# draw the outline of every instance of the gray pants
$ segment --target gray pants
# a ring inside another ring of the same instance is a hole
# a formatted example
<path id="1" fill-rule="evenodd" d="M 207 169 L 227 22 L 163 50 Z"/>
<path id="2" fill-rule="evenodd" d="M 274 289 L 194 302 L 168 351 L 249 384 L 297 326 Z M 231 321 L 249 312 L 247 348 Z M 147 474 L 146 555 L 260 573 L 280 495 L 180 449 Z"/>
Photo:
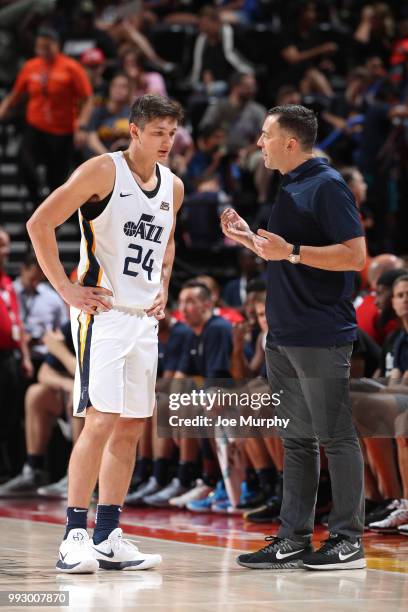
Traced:
<path id="1" fill-rule="evenodd" d="M 349 388 L 350 355 L 352 349 L 351 345 L 324 348 L 316 347 L 266 347 L 266 357 L 268 380 L 273 392 L 282 392 L 280 406 L 276 408 L 276 416 L 290 419 L 290 423 L 286 430 L 280 431 L 285 449 L 283 495 L 280 519 L 281 525 L 278 535 L 300 541 L 311 540 L 314 526 L 314 516 L 320 469 L 320 458 L 319 445 L 323 445 L 328 461 L 333 500 L 333 508 L 329 518 L 329 532 L 360 538 L 364 528 L 364 466 L 358 438 L 353 424 Z"/>

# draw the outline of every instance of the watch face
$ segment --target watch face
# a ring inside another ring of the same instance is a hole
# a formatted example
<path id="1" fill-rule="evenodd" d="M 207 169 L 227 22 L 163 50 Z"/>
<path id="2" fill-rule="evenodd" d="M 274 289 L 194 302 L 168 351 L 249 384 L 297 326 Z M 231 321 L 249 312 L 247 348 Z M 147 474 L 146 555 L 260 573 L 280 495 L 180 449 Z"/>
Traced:
<path id="1" fill-rule="evenodd" d="M 300 255 L 291 254 L 290 253 L 289 258 L 290 263 L 295 264 L 296 264 L 300 262 Z"/>

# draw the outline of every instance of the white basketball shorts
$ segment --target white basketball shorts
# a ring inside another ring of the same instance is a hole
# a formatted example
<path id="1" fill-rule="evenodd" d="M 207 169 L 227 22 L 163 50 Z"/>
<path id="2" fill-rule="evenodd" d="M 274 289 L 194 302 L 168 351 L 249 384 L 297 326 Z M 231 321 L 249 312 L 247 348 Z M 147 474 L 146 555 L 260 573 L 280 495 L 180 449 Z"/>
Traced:
<path id="1" fill-rule="evenodd" d="M 113 308 L 107 312 L 101 312 L 95 315 L 89 315 L 71 306 L 71 329 L 77 357 L 77 363 L 74 387 L 73 412 L 74 416 L 86 416 L 86 409 L 91 406 L 101 412 L 118 413 L 123 417 L 132 418 L 143 418 L 152 416 L 155 403 L 155 390 L 158 356 L 158 322 L 155 317 L 148 317 L 142 310 L 120 309 Z"/>

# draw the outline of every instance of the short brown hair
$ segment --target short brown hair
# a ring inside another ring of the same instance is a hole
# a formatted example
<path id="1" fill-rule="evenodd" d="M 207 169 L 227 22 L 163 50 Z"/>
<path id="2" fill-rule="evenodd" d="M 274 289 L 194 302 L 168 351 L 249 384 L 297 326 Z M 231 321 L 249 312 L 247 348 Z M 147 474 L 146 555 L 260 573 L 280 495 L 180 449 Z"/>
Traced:
<path id="1" fill-rule="evenodd" d="M 273 107 L 268 111 L 268 115 L 278 115 L 277 122 L 281 128 L 286 130 L 299 140 L 303 150 L 311 150 L 315 144 L 318 126 L 316 114 L 313 111 L 301 105 L 283 105 Z"/>
<path id="2" fill-rule="evenodd" d="M 171 100 L 167 97 L 155 94 L 146 94 L 136 99 L 131 108 L 129 123 L 134 123 L 143 129 L 147 123 L 155 119 L 168 117 L 176 119 L 179 122 L 181 122 L 184 114 L 181 105 L 177 102 Z"/>

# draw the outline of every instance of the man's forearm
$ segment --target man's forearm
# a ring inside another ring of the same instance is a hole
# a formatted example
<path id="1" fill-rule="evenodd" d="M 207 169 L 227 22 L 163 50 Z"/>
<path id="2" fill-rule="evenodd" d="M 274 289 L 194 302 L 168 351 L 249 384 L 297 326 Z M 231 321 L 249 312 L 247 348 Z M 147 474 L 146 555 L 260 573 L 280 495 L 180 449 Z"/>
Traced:
<path id="1" fill-rule="evenodd" d="M 359 271 L 365 266 L 365 257 L 356 256 L 352 249 L 342 244 L 336 244 L 322 247 L 304 246 L 300 246 L 300 263 L 315 268 L 331 271 Z"/>

